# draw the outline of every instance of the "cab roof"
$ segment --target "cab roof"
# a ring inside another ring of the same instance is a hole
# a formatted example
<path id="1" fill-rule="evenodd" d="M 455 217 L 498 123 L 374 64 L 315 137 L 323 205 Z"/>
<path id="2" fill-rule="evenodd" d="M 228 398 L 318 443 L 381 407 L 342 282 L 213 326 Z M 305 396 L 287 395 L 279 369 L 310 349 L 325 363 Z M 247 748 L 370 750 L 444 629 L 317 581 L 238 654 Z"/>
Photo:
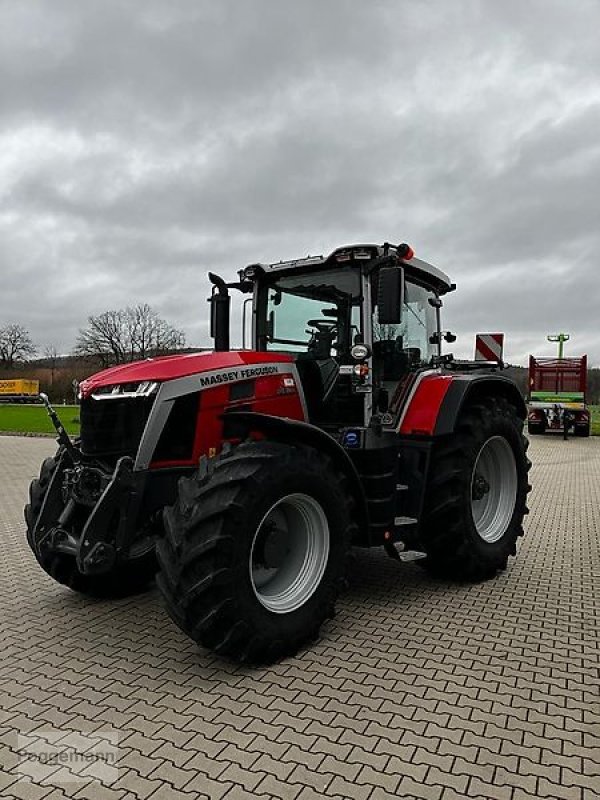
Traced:
<path id="1" fill-rule="evenodd" d="M 386 255 L 386 251 L 382 245 L 370 244 L 352 244 L 337 248 L 328 255 L 310 256 L 299 259 L 294 259 L 268 264 L 254 264 L 249 267 L 258 267 L 266 274 L 272 274 L 282 272 L 309 271 L 325 267 L 345 265 L 359 266 L 364 263 Z M 446 274 L 431 264 L 413 256 L 408 259 L 401 259 L 407 274 L 433 288 L 440 294 L 452 291 L 455 287 Z"/>

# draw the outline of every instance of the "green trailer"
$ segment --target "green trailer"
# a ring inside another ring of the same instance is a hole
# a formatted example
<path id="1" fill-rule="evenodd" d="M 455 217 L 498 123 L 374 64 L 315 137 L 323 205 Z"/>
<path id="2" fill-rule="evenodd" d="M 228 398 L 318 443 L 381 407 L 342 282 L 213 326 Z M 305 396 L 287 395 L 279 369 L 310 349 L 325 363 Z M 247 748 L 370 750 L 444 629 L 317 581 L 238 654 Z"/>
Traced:
<path id="1" fill-rule="evenodd" d="M 533 434 L 541 434 L 553 430 L 563 432 L 570 429 L 578 436 L 590 436 L 590 413 L 586 403 L 587 369 L 587 355 L 575 358 L 538 358 L 530 356 L 529 371 L 528 433 Z"/>

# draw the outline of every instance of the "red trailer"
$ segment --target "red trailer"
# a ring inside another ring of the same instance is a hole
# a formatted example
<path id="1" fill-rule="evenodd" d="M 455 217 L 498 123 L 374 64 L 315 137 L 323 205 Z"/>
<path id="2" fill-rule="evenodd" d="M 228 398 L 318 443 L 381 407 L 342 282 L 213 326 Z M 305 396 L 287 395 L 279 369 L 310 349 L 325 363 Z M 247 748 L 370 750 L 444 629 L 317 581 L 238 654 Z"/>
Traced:
<path id="1" fill-rule="evenodd" d="M 548 430 L 564 430 L 566 422 L 568 428 L 572 427 L 577 436 L 590 436 L 590 414 L 586 404 L 587 370 L 587 355 L 574 358 L 537 358 L 530 355 L 529 366 L 529 390 L 528 431 L 532 434 L 540 434 Z"/>

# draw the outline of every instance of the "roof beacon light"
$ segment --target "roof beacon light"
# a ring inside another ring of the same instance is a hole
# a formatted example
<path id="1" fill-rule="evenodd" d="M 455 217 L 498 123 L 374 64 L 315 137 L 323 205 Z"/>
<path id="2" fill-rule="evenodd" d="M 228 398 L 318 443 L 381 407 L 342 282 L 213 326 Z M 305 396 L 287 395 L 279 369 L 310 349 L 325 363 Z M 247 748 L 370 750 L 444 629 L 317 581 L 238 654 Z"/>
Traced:
<path id="1" fill-rule="evenodd" d="M 414 251 L 408 244 L 404 243 L 397 246 L 397 255 L 404 260 L 407 261 L 411 260 L 415 255 Z"/>

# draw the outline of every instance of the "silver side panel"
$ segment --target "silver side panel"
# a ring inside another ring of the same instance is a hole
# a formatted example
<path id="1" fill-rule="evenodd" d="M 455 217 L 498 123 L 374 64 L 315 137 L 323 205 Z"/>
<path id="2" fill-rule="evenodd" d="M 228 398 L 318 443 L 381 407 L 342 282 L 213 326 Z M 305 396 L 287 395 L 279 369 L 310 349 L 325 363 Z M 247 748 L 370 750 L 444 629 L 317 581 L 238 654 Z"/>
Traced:
<path id="1" fill-rule="evenodd" d="M 179 397 L 201 391 L 215 386 L 231 384 L 264 376 L 279 374 L 292 374 L 295 379 L 300 395 L 302 405 L 305 410 L 305 403 L 299 378 L 294 363 L 262 363 L 261 364 L 224 368 L 176 379 L 163 383 L 160 387 L 154 404 L 143 432 L 134 467 L 137 472 L 148 468 L 174 402 Z"/>
<path id="2" fill-rule="evenodd" d="M 295 364 L 291 364 L 292 368 L 291 371 L 296 384 L 305 422 L 309 422 L 309 417 L 305 394 L 304 390 L 299 374 L 298 370 Z"/>

